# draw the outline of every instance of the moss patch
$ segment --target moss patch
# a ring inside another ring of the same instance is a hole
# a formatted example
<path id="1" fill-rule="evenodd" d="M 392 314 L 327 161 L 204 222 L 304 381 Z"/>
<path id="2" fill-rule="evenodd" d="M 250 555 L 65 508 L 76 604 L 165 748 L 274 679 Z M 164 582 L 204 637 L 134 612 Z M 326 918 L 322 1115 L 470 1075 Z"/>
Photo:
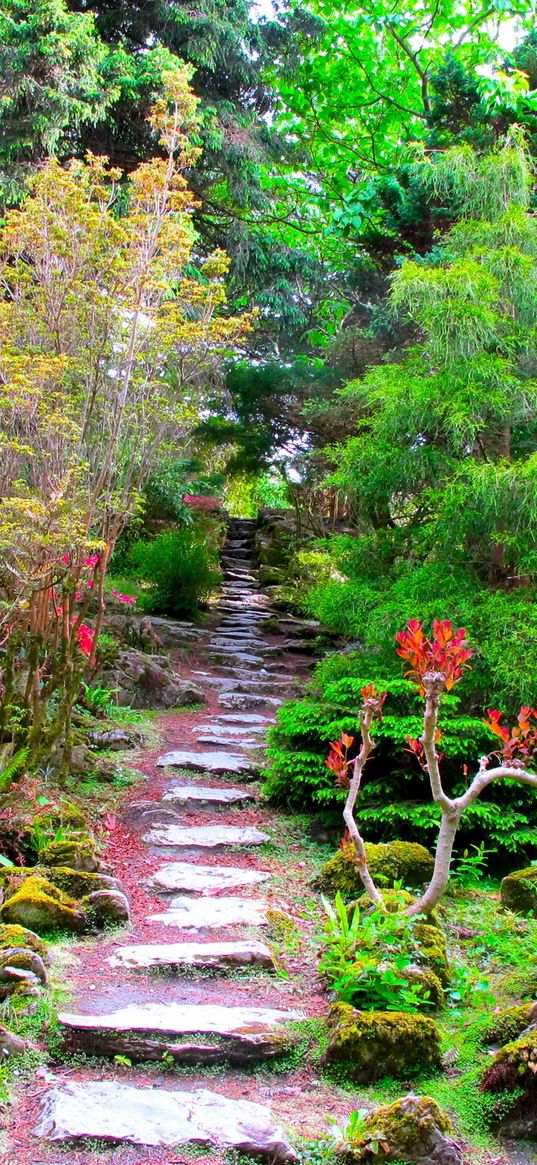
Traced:
<path id="1" fill-rule="evenodd" d="M 46 956 L 47 950 L 46 944 L 35 932 L 20 925 L 10 924 L 0 924 L 0 950 L 7 948 L 23 948 L 31 950 L 39 954 L 43 957 Z"/>

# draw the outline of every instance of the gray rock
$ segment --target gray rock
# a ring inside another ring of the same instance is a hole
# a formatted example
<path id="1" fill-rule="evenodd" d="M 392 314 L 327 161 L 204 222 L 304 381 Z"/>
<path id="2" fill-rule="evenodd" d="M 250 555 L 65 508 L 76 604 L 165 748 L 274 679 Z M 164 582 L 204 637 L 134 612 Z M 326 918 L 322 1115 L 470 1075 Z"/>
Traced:
<path id="1" fill-rule="evenodd" d="M 204 702 L 203 690 L 189 680 L 184 681 L 163 665 L 162 657 L 157 660 L 154 656 L 134 650 L 121 650 L 112 664 L 106 664 L 99 673 L 109 686 L 117 690 L 117 701 L 120 706 L 131 706 L 136 709 L 180 707 L 193 703 Z"/>
<path id="2" fill-rule="evenodd" d="M 8 947 L 0 949 L 0 968 L 19 968 L 23 970 L 32 972 L 42 984 L 46 984 L 47 980 L 47 976 L 44 962 L 41 956 L 36 952 L 28 948 L 20 947 Z"/>
<path id="3" fill-rule="evenodd" d="M 234 1148 L 248 1154 L 264 1156 L 275 1165 L 296 1160 L 297 1156 L 265 1106 L 242 1100 L 230 1100 L 220 1094 L 203 1089 L 184 1091 L 142 1088 L 110 1081 L 61 1082 L 45 1096 L 34 1135 L 54 1141 L 94 1139 L 117 1143 L 125 1142 L 137 1145 L 159 1146 L 200 1145 L 222 1149 Z"/>
<path id="4" fill-rule="evenodd" d="M 133 730 L 119 729 L 95 731 L 89 734 L 89 739 L 94 748 L 101 749 L 109 749 L 115 751 L 134 748 L 140 746 L 144 743 L 144 737 L 142 733 Z"/>
<path id="5" fill-rule="evenodd" d="M 269 835 L 260 831 L 255 827 L 244 827 L 222 825 L 182 827 L 163 823 L 150 830 L 143 838 L 146 843 L 155 845 L 187 847 L 216 848 L 225 846 L 240 845 L 245 846 L 260 845 L 270 840 Z"/>
<path id="6" fill-rule="evenodd" d="M 162 797 L 165 802 L 173 802 L 186 805 L 198 803 L 203 804 L 228 805 L 248 803 L 254 800 L 253 796 L 246 791 L 234 788 L 216 788 L 201 786 L 175 786 Z"/>
<path id="7" fill-rule="evenodd" d="M 21 1054 L 25 1052 L 27 1046 L 24 1040 L 10 1031 L 9 1029 L 0 1023 L 0 1055 L 3 1059 L 10 1055 Z"/>
<path id="8" fill-rule="evenodd" d="M 13 994 L 18 993 L 34 997 L 41 995 L 41 983 L 40 979 L 33 971 L 14 966 L 4 965 L 0 970 L 0 1000 L 4 1000 Z"/>
<path id="9" fill-rule="evenodd" d="M 248 899 L 230 896 L 218 898 L 204 897 L 195 899 L 177 896 L 171 900 L 169 909 L 165 912 L 149 916 L 151 921 L 157 921 L 184 929 L 193 929 L 216 928 L 239 925 L 259 926 L 267 924 L 267 913 L 270 907 L 266 900 L 258 899 Z"/>
<path id="10" fill-rule="evenodd" d="M 107 1014 L 88 1014 L 59 1013 L 58 1022 L 65 1030 L 70 1047 L 92 1053 L 111 1055 L 123 1054 L 134 1060 L 160 1060 L 168 1052 L 177 1063 L 213 1063 L 225 1061 L 240 1064 L 278 1056 L 296 1041 L 297 1035 L 285 1026 L 304 1017 L 301 1013 L 264 1008 L 148 1002 L 129 1005 Z"/>
<path id="11" fill-rule="evenodd" d="M 230 646 L 216 649 L 211 649 L 209 655 L 209 662 L 218 666 L 221 663 L 225 664 L 231 660 L 235 661 L 235 663 L 247 664 L 251 665 L 262 664 L 264 657 L 260 655 L 236 650 L 234 644 Z"/>
<path id="12" fill-rule="evenodd" d="M 201 752 L 195 752 L 187 750 L 175 750 L 159 757 L 156 763 L 158 767 L 170 766 L 197 771 L 209 772 L 217 774 L 234 773 L 254 776 L 258 774 L 259 769 L 251 759 L 239 754 L 221 751 Z"/>
<path id="13" fill-rule="evenodd" d="M 170 944 L 133 945 L 120 948 L 107 961 L 114 967 L 133 969 L 143 969 L 160 968 L 172 971 L 187 966 L 222 969 L 239 968 L 252 965 L 273 970 L 274 966 L 271 950 L 263 943 L 250 940 L 241 942 L 199 943 L 193 942 Z"/>
<path id="14" fill-rule="evenodd" d="M 228 866 L 210 866 L 181 862 L 172 862 L 166 864 L 153 875 L 150 882 L 154 889 L 163 892 L 169 892 L 178 890 L 203 894 L 211 894 L 219 890 L 260 883 L 269 879 L 270 873 L 262 871 Z"/>
<path id="15" fill-rule="evenodd" d="M 92 892 L 83 899 L 83 904 L 89 913 L 92 922 L 100 927 L 110 925 L 124 924 L 130 921 L 129 903 L 125 895 L 121 891 L 112 889 L 103 889 Z"/>

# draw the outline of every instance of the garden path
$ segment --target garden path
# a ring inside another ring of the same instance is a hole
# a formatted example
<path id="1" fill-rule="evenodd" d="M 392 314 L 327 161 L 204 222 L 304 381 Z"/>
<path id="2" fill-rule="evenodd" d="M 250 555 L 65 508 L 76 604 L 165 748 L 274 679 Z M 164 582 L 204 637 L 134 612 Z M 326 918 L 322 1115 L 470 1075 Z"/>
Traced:
<path id="1" fill-rule="evenodd" d="M 101 936 L 79 942 L 77 980 L 71 1010 L 58 1015 L 62 1045 L 59 1068 L 41 1078 L 18 1111 L 13 1143 L 20 1165 L 55 1165 L 66 1158 L 77 1165 L 94 1163 L 96 1147 L 106 1141 L 121 1164 L 179 1162 L 178 1146 L 205 1146 L 219 1161 L 225 1148 L 239 1148 L 276 1162 L 294 1160 L 293 1135 L 326 1127 L 326 1109 L 348 1111 L 348 1098 L 338 1101 L 303 1061 L 307 1045 L 301 1023 L 326 1011 L 316 978 L 312 931 L 315 924 L 308 878 L 319 859 L 301 839 L 297 820 L 274 814 L 261 800 L 257 783 L 264 736 L 278 706 L 300 685 L 306 666 L 300 621 L 284 618 L 284 634 L 272 635 L 264 626 L 274 613 L 260 589 L 254 564 L 254 524 L 232 519 L 223 558 L 224 579 L 212 629 L 201 635 L 192 673 L 207 692 L 207 708 L 191 715 L 176 713 L 163 717 L 166 752 L 139 758 L 148 780 L 143 801 L 138 790 L 108 838 L 112 872 L 123 879 L 131 894 L 133 930 L 118 937 Z M 279 1075 L 267 1070 L 279 1064 Z M 275 1097 L 275 1110 L 265 1102 Z"/>

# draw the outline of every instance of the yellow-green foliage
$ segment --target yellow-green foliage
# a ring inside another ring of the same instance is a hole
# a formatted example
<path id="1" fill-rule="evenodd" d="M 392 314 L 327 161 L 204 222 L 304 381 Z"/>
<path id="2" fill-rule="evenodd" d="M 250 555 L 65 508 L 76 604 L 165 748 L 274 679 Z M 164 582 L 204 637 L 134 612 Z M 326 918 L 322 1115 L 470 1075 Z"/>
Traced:
<path id="1" fill-rule="evenodd" d="M 0 908 L 0 919 L 4 922 L 18 924 L 35 929 L 38 934 L 58 929 L 78 932 L 83 929 L 84 917 L 76 902 L 65 894 L 46 879 L 36 874 L 26 878 L 14 889 L 10 888 L 10 894 Z"/>
<path id="2" fill-rule="evenodd" d="M 503 879 L 501 885 L 501 898 L 503 906 L 519 913 L 537 915 L 537 867 L 529 867 L 512 873 Z"/>
<path id="3" fill-rule="evenodd" d="M 335 1003 L 331 1008 L 329 1015 L 330 1042 L 325 1055 L 326 1065 L 343 1067 L 348 1078 L 357 1083 L 368 1084 L 383 1076 L 405 1077 L 421 1070 L 436 1067 L 440 1060 L 440 1047 L 439 1034 L 435 1023 L 430 1017 L 406 1012 L 361 1012 L 344 1003 Z"/>
<path id="4" fill-rule="evenodd" d="M 442 983 L 434 971 L 427 967 L 419 964 L 410 964 L 401 971 L 401 975 L 409 984 L 417 986 L 420 990 L 420 998 L 425 998 L 428 1002 L 428 1006 L 441 1007 L 444 1002 L 444 993 Z"/>
<path id="5" fill-rule="evenodd" d="M 31 950 L 39 954 L 44 958 L 47 953 L 47 947 L 43 940 L 31 930 L 19 925 L 11 924 L 4 924 L 0 923 L 0 950 L 7 948 L 23 948 Z"/>
<path id="6" fill-rule="evenodd" d="M 414 888 L 427 883 L 432 875 L 435 860 L 426 848 L 416 843 L 396 841 L 388 844 L 366 843 L 366 852 L 369 870 L 374 880 L 381 885 L 392 887 L 395 881 Z M 334 895 L 338 891 L 345 897 L 352 897 L 364 889 L 354 861 L 354 848 L 350 843 L 341 847 L 335 855 L 323 866 L 316 883 L 324 892 Z"/>
<path id="7" fill-rule="evenodd" d="M 534 1014 L 537 1010 L 537 1005 L 530 1003 L 509 1007 L 499 1014 L 492 1015 L 482 1030 L 481 1039 L 484 1044 L 495 1043 L 502 1045 L 516 1040 L 534 1019 Z"/>

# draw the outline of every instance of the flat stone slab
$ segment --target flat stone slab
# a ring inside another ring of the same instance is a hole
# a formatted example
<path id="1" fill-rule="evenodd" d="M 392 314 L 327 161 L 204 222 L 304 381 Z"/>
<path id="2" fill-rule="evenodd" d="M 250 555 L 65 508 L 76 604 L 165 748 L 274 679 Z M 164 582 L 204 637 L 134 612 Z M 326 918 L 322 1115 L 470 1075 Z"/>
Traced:
<path id="1" fill-rule="evenodd" d="M 235 845 L 242 845 L 249 846 L 260 845 L 270 840 L 269 835 L 260 831 L 255 827 L 244 827 L 223 825 L 186 827 L 163 823 L 152 828 L 143 838 L 146 843 L 155 845 L 170 846 L 212 848 Z"/>
<path id="2" fill-rule="evenodd" d="M 230 647 L 210 649 L 209 662 L 214 663 L 217 665 L 221 662 L 233 659 L 237 663 L 254 665 L 263 663 L 265 657 L 245 652 L 235 650 L 234 646 L 228 646 Z"/>
<path id="3" fill-rule="evenodd" d="M 175 786 L 163 796 L 163 802 L 173 802 L 183 804 L 194 804 L 192 803 L 223 805 L 231 805 L 251 802 L 254 798 L 251 793 L 244 790 L 233 788 L 216 788 L 201 786 Z"/>
<path id="4" fill-rule="evenodd" d="M 110 1142 L 159 1147 L 192 1144 L 220 1148 L 232 1148 L 256 1155 L 266 1156 L 271 1162 L 280 1163 L 297 1160 L 297 1156 L 266 1106 L 243 1100 L 230 1100 L 220 1094 L 202 1088 L 191 1091 L 180 1091 L 137 1087 L 112 1081 L 63 1082 L 48 1092 L 43 1099 L 39 1121 L 34 1130 L 34 1135 L 52 1141 L 95 1139 Z"/>
<path id="5" fill-rule="evenodd" d="M 265 899 L 248 899 L 232 896 L 216 898 L 208 897 L 194 899 L 179 896 L 171 900 L 168 911 L 148 916 L 150 921 L 158 921 L 184 929 L 220 928 L 237 925 L 260 926 L 267 925 L 267 915 L 270 905 Z"/>
<path id="6" fill-rule="evenodd" d="M 216 732 L 204 734 L 200 734 L 197 739 L 200 745 L 207 745 L 215 747 L 231 748 L 240 743 L 241 747 L 253 750 L 263 748 L 264 744 L 254 739 L 250 739 L 242 738 L 239 742 L 236 737 L 231 737 L 224 731 L 220 733 Z"/>
<path id="7" fill-rule="evenodd" d="M 266 732 L 267 723 L 264 717 L 258 717 L 256 722 L 256 717 L 254 716 L 244 724 L 239 722 L 235 723 L 231 722 L 224 725 L 220 724 L 220 721 L 232 721 L 234 717 L 220 716 L 216 720 L 211 720 L 208 724 L 200 726 L 200 731 L 215 732 L 224 731 L 230 736 L 236 736 L 239 743 L 242 743 L 242 737 L 249 737 L 253 734 L 262 735 Z"/>
<path id="8" fill-rule="evenodd" d="M 214 968 L 223 970 L 251 966 L 274 969 L 273 958 L 269 947 L 258 941 L 250 941 L 204 943 L 192 942 L 169 944 L 132 945 L 119 948 L 107 961 L 111 966 L 128 969 L 167 969 L 171 971 L 185 967 Z"/>
<path id="9" fill-rule="evenodd" d="M 176 1062 L 190 1064 L 226 1062 L 242 1064 L 275 1057 L 295 1043 L 298 1036 L 287 1025 L 304 1017 L 301 1013 L 254 1007 L 231 1007 L 216 1005 L 148 1002 L 129 1005 L 106 1014 L 90 1014 L 60 1013 L 58 1019 L 70 1047 L 90 1054 L 125 1055 L 134 1060 L 162 1060 L 163 1054 L 169 1054 Z"/>
<path id="10" fill-rule="evenodd" d="M 223 708 L 230 709 L 247 709 L 253 707 L 259 707 L 268 706 L 274 708 L 280 707 L 283 702 L 281 699 L 261 693 L 256 694 L 252 693 L 228 692 L 224 692 L 218 696 L 218 705 Z"/>
<path id="11" fill-rule="evenodd" d="M 233 773 L 252 775 L 257 775 L 258 769 L 252 760 L 240 754 L 224 751 L 210 751 L 196 752 L 185 750 L 174 750 L 158 758 L 156 763 L 159 767 L 170 766 L 218 774 Z"/>
<path id="12" fill-rule="evenodd" d="M 171 862 L 166 864 L 153 875 L 150 882 L 154 889 L 161 892 L 182 891 L 204 894 L 211 894 L 219 890 L 227 890 L 243 886 L 257 884 L 270 878 L 270 873 L 262 871 L 228 866 L 211 866 L 182 862 Z"/>
<path id="13" fill-rule="evenodd" d="M 255 724 L 261 726 L 266 726 L 271 724 L 271 720 L 268 718 L 256 713 L 227 713 L 225 714 L 219 714 L 217 718 L 218 723 L 234 724 L 247 726 Z"/>

